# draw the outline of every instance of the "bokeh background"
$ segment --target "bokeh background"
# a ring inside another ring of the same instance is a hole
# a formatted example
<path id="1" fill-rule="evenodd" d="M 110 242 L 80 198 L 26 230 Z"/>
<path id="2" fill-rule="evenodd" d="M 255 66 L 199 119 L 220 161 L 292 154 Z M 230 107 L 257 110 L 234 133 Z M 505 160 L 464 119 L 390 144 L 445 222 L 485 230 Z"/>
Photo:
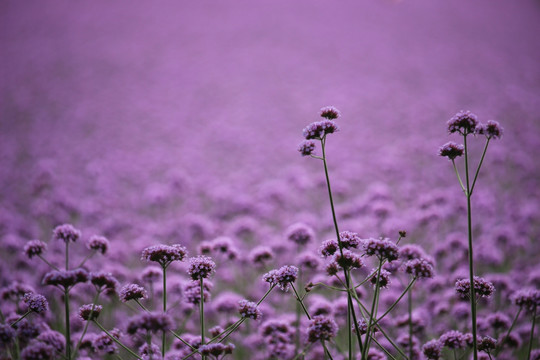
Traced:
<path id="1" fill-rule="evenodd" d="M 315 228 L 318 242 L 332 235 L 332 226 L 321 163 L 297 153 L 303 126 L 318 119 L 318 109 L 332 104 L 341 110 L 340 132 L 328 138 L 329 165 L 343 229 L 359 232 L 363 236 L 395 236 L 397 229 L 405 229 L 430 252 L 443 245 L 448 234 L 465 231 L 464 200 L 449 162 L 437 156 L 437 147 L 450 140 L 461 140 L 447 134 L 446 121 L 459 110 L 472 110 L 482 123 L 494 118 L 506 129 L 502 139 L 491 143 L 479 181 L 473 212 L 480 244 L 492 247 L 489 254 L 479 251 L 487 269 L 534 271 L 539 247 L 532 240 L 538 233 L 540 167 L 537 154 L 540 144 L 540 4 L 537 0 L 371 1 L 201 1 L 138 1 L 2 1 L 0 5 L 0 236 L 5 259 L 0 266 L 3 287 L 13 280 L 34 282 L 39 288 L 40 276 L 32 280 L 27 275 L 35 270 L 22 255 L 22 248 L 29 239 L 49 240 L 53 226 L 73 222 L 87 238 L 94 233 L 106 235 L 111 242 L 110 260 L 96 260 L 101 268 L 113 270 L 120 280 L 133 279 L 142 247 L 157 243 L 183 243 L 194 253 L 198 243 L 222 235 L 233 236 L 242 254 L 260 243 L 283 250 L 285 228 L 299 220 Z M 229 285 L 260 280 L 232 272 Z M 294 263 L 294 252 L 277 256 L 273 264 Z M 484 140 L 473 141 L 473 163 L 477 163 Z M 496 234 L 507 234 L 506 247 L 495 248 Z M 112 266 L 124 263 L 124 270 Z"/>

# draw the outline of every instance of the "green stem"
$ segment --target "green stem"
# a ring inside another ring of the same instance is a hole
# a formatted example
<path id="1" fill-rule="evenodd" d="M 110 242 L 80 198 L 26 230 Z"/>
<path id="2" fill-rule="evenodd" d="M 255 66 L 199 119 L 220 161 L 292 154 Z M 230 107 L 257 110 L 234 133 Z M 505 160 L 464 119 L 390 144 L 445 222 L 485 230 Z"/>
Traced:
<path id="1" fill-rule="evenodd" d="M 96 253 L 96 250 L 92 250 L 92 252 L 85 257 L 77 267 L 78 268 L 82 267 L 86 262 L 88 260 Z"/>
<path id="2" fill-rule="evenodd" d="M 473 344 L 473 359 L 478 360 L 477 337 L 477 330 L 476 307 L 476 295 L 474 283 L 474 275 L 473 252 L 473 244 L 471 206 L 471 189 L 470 184 L 468 152 L 467 137 L 465 134 L 464 137 L 465 161 L 467 199 L 467 211 L 468 233 L 469 260 L 470 290 L 470 299 L 471 309 Z"/>
<path id="3" fill-rule="evenodd" d="M 520 307 L 514 318 L 512 323 L 506 334 L 502 340 L 499 344 L 497 344 L 496 354 L 497 356 L 502 349 L 506 341 L 514 327 L 517 322 L 517 321 L 522 310 L 522 307 Z"/>
<path id="4" fill-rule="evenodd" d="M 25 313 L 9 326 L 13 327 L 21 321 L 33 311 L 29 310 Z"/>
<path id="5" fill-rule="evenodd" d="M 86 321 L 83 331 L 81 335 L 73 352 L 73 358 L 76 359 L 77 353 L 78 351 L 89 326 L 90 321 Z M 99 290 L 94 297 L 92 301 L 92 307 L 89 315 L 89 319 L 91 319 L 93 314 L 94 309 L 100 295 L 100 294 Z"/>
<path id="6" fill-rule="evenodd" d="M 409 325 L 409 353 L 409 358 L 412 359 L 413 353 L 413 334 L 412 313 L 412 291 L 408 291 L 408 309 L 409 321 L 408 319 Z"/>
<path id="7" fill-rule="evenodd" d="M 532 325 L 531 330 L 529 343 L 528 348 L 528 360 L 532 359 L 531 358 L 531 355 L 534 337 L 534 333 L 536 320 L 536 306 L 535 306 L 533 314 Z"/>
<path id="8" fill-rule="evenodd" d="M 66 288 L 64 291 L 65 317 L 66 335 L 66 356 L 67 360 L 71 360 L 71 339 L 70 318 L 70 309 L 69 292 Z M 66 261 L 66 268 L 67 266 L 67 259 Z"/>
<path id="9" fill-rule="evenodd" d="M 58 271 L 60 271 L 58 270 L 60 269 L 52 264 L 47 260 L 40 254 L 37 256 L 50 267 L 55 270 Z"/>
<path id="10" fill-rule="evenodd" d="M 343 245 L 341 241 L 339 229 L 331 188 L 325 150 L 326 135 L 321 140 L 322 156 L 328 193 L 336 237 L 338 244 L 341 256 L 343 256 Z M 359 343 L 360 351 L 362 351 L 361 342 L 361 336 L 358 327 L 358 323 L 355 311 L 352 305 L 352 297 L 350 291 L 352 289 L 350 284 L 349 273 L 347 269 L 343 268 L 346 284 L 348 304 L 347 312 L 348 325 L 351 321 L 351 316 L 353 321 Z M 349 342 L 352 343 L 352 327 L 348 326 L 348 333 Z"/>
<path id="11" fill-rule="evenodd" d="M 201 344 L 205 344 L 205 340 L 204 315 L 204 288 L 203 279 L 201 276 L 200 283 L 200 319 L 201 339 Z M 206 356 L 202 355 L 202 360 L 206 360 Z"/>
<path id="12" fill-rule="evenodd" d="M 395 302 L 376 320 L 374 324 L 376 324 L 380 321 L 389 313 L 393 310 L 404 296 L 405 296 L 415 283 L 417 279 L 418 278 L 414 277 L 409 284 Z"/>
<path id="13" fill-rule="evenodd" d="M 462 190 L 466 195 L 466 191 L 465 186 L 464 186 L 460 176 L 458 170 L 456 166 L 455 161 L 453 158 L 452 161 L 453 167 L 459 182 Z"/>
<path id="14" fill-rule="evenodd" d="M 488 146 L 491 139 L 492 138 L 487 138 L 486 144 L 485 144 L 481 158 L 481 159 L 477 168 L 473 182 L 470 190 L 470 194 L 472 195 L 479 173 L 481 167 L 483 163 L 485 155 L 487 151 Z"/>
<path id="15" fill-rule="evenodd" d="M 163 313 L 166 314 L 167 308 L 167 303 L 166 282 L 166 267 L 162 267 L 163 279 L 163 296 L 162 300 L 163 304 Z M 166 357 L 165 356 L 166 342 L 166 333 L 164 330 L 162 333 L 162 358 Z M 203 301 L 203 296 L 202 287 L 201 290 L 201 304 Z"/>
<path id="16" fill-rule="evenodd" d="M 376 317 L 375 311 L 375 307 L 377 302 L 378 297 L 379 283 L 382 265 L 382 260 L 380 260 L 379 265 L 377 270 L 377 274 L 375 290 L 372 303 L 371 311 L 369 314 L 369 319 L 366 336 L 366 342 L 362 354 L 362 360 L 367 358 L 367 353 L 369 349 L 370 344 L 370 334 L 374 316 Z"/>
<path id="17" fill-rule="evenodd" d="M 67 240 L 65 244 L 66 244 L 65 259 L 65 269 L 66 271 L 69 270 L 69 243 Z"/>
<path id="18" fill-rule="evenodd" d="M 125 350 L 131 355 L 138 359 L 142 360 L 142 358 L 135 353 L 130 349 L 122 343 L 115 337 L 111 334 L 99 323 L 95 320 L 91 321 L 112 340 L 117 344 L 120 346 Z"/>
<path id="19" fill-rule="evenodd" d="M 301 306 L 308 319 L 311 320 L 311 317 L 308 311 L 298 293 L 295 287 L 294 288 L 294 284 L 291 283 L 292 288 L 295 294 L 296 298 L 298 302 Z"/>

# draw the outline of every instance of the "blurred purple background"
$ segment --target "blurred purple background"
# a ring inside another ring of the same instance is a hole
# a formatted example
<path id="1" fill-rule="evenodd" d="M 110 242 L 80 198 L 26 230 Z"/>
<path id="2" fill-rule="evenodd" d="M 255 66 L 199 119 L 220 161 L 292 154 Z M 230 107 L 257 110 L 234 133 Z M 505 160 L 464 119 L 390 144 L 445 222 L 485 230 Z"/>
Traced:
<path id="1" fill-rule="evenodd" d="M 504 174 L 502 190 L 516 189 L 514 196 L 532 199 L 538 196 L 538 170 L 534 153 L 539 147 L 540 31 L 540 4 L 536 1 L 421 1 L 344 1 L 275 1 L 191 2 L 93 1 L 3 2 L 0 6 L 1 89 L 0 98 L 1 200 L 7 217 L 19 214 L 28 221 L 36 221 L 29 214 L 42 211 L 54 214 L 51 224 L 69 221 L 75 211 L 81 222 L 95 212 L 108 217 L 120 209 L 129 212 L 139 199 L 169 197 L 170 182 L 182 182 L 185 192 L 178 195 L 186 202 L 198 191 L 205 193 L 226 189 L 239 198 L 289 184 L 292 178 L 320 176 L 320 164 L 300 157 L 296 150 L 304 125 L 317 119 L 318 108 L 332 104 L 342 110 L 341 132 L 329 141 L 331 164 L 337 183 L 350 181 L 359 187 L 347 191 L 361 191 L 373 183 L 399 184 L 398 190 L 416 198 L 429 187 L 451 184 L 453 194 L 460 194 L 447 161 L 436 156 L 437 147 L 448 140 L 444 122 L 460 109 L 470 109 L 483 121 L 496 118 L 507 129 L 504 137 L 488 153 L 486 172 Z M 63 203 L 69 216 L 50 205 L 53 200 Z M 52 191 L 36 193 L 44 183 Z"/>

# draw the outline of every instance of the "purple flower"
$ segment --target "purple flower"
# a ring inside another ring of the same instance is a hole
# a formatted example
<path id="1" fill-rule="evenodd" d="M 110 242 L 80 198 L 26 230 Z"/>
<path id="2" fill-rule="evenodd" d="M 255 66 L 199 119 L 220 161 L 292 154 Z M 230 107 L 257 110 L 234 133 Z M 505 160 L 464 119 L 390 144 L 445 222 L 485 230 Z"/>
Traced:
<path id="1" fill-rule="evenodd" d="M 47 299 L 43 296 L 39 294 L 30 293 L 27 293 L 23 296 L 23 300 L 28 307 L 29 310 L 39 314 L 40 313 L 47 311 L 49 306 Z"/>
<path id="2" fill-rule="evenodd" d="M 317 139 L 321 139 L 327 135 L 338 131 L 339 129 L 337 125 L 333 121 L 329 120 L 320 120 L 322 121 L 313 122 L 303 129 L 303 135 L 306 140 Z"/>
<path id="3" fill-rule="evenodd" d="M 481 351 L 488 353 L 496 349 L 497 344 L 496 340 L 488 336 L 482 338 L 480 342 L 478 344 L 478 350 Z"/>
<path id="4" fill-rule="evenodd" d="M 290 284 L 297 280 L 298 272 L 298 268 L 294 266 L 286 265 L 277 270 L 272 270 L 264 275 L 263 276 L 263 280 L 271 284 L 271 285 L 275 285 L 279 286 L 282 291 L 288 291 Z"/>
<path id="5" fill-rule="evenodd" d="M 438 360 L 441 358 L 442 352 L 441 354 L 442 346 L 442 345 L 440 341 L 436 339 L 433 339 L 424 344 L 422 348 L 422 351 L 428 360 Z"/>
<path id="6" fill-rule="evenodd" d="M 136 333 L 140 330 L 156 333 L 157 332 L 165 332 L 172 328 L 173 324 L 172 320 L 169 315 L 162 313 L 144 313 L 131 319 L 128 324 L 127 329 L 128 334 L 132 335 Z"/>
<path id="7" fill-rule="evenodd" d="M 51 346 L 42 342 L 34 342 L 28 346 L 22 351 L 21 356 L 21 360 L 51 360 L 55 359 L 55 349 Z"/>
<path id="8" fill-rule="evenodd" d="M 420 278 L 432 278 L 434 275 L 434 269 L 432 263 L 424 259 L 416 259 L 410 260 L 405 263 L 405 271 L 415 277 Z"/>
<path id="9" fill-rule="evenodd" d="M 319 248 L 319 252 L 324 259 L 333 255 L 339 250 L 339 246 L 337 241 L 333 239 L 329 239 L 331 240 L 326 240 L 322 242 L 322 244 Z"/>
<path id="10" fill-rule="evenodd" d="M 87 305 L 82 305 L 79 309 L 78 314 L 81 319 L 85 321 L 92 320 L 94 320 L 98 318 L 102 310 L 102 306 L 101 305 L 91 304 L 85 304 Z"/>
<path id="11" fill-rule="evenodd" d="M 367 256 L 377 256 L 380 260 L 387 259 L 388 261 L 392 261 L 398 259 L 399 255 L 399 250 L 397 246 L 392 242 L 388 239 L 377 239 L 371 238 L 363 241 L 363 250 Z"/>
<path id="12" fill-rule="evenodd" d="M 315 235 L 313 229 L 305 224 L 301 223 L 295 223 L 289 227 L 286 231 L 286 238 L 290 241 L 295 243 L 298 245 L 305 245 L 314 240 Z"/>
<path id="13" fill-rule="evenodd" d="M 474 133 L 478 124 L 477 116 L 469 111 L 464 111 L 462 110 L 452 117 L 447 123 L 449 133 L 453 133 L 458 132 L 463 135 Z"/>
<path id="14" fill-rule="evenodd" d="M 343 248 L 349 249 L 353 248 L 356 249 L 360 246 L 361 242 L 361 240 L 358 234 L 353 232 L 347 231 L 343 231 L 339 233 L 340 237 L 340 241 Z"/>
<path id="15" fill-rule="evenodd" d="M 66 224 L 58 226 L 53 230 L 53 238 L 57 240 L 62 240 L 67 243 L 72 242 L 76 242 L 81 236 L 81 232 L 69 224 Z"/>
<path id="16" fill-rule="evenodd" d="M 540 291 L 535 289 L 523 289 L 515 292 L 512 296 L 515 305 L 522 307 L 531 312 L 535 310 L 540 304 Z"/>
<path id="17" fill-rule="evenodd" d="M 244 299 L 239 301 L 239 305 L 238 310 L 241 316 L 246 318 L 250 318 L 255 320 L 259 320 L 262 316 L 262 313 L 257 304 Z"/>
<path id="18" fill-rule="evenodd" d="M 68 289 L 74 286 L 79 283 L 84 283 L 88 281 L 88 273 L 83 269 L 79 268 L 79 269 L 64 271 L 66 270 L 53 271 L 49 272 L 44 276 L 43 280 L 43 284 L 55 286 L 59 287 L 63 287 L 64 289 Z"/>
<path id="19" fill-rule="evenodd" d="M 153 266 L 148 266 L 143 270 L 142 275 L 141 277 L 144 282 L 151 283 L 158 281 L 161 277 L 162 275 L 162 271 L 159 267 Z"/>
<path id="20" fill-rule="evenodd" d="M 208 278 L 215 272 L 216 265 L 212 259 L 206 256 L 200 255 L 201 256 L 194 257 L 190 259 L 190 265 L 189 263 L 188 273 L 193 280 L 197 280 L 201 279 Z"/>
<path id="21" fill-rule="evenodd" d="M 475 295 L 487 298 L 491 296 L 495 290 L 495 288 L 492 283 L 488 281 L 483 278 L 476 276 L 474 276 Z M 465 299 L 470 298 L 470 279 L 458 279 L 455 284 L 455 290 L 461 297 Z"/>
<path id="22" fill-rule="evenodd" d="M 454 142 L 447 142 L 447 143 L 440 147 L 438 152 L 439 156 L 446 157 L 450 160 L 454 160 L 454 159 L 463 155 L 464 153 L 464 146 L 460 144 L 458 144 Z"/>
<path id="23" fill-rule="evenodd" d="M 0 348 L 4 345 L 8 345 L 12 342 L 16 335 L 15 331 L 10 325 L 6 324 L 0 324 Z"/>
<path id="24" fill-rule="evenodd" d="M 338 328 L 334 320 L 326 316 L 320 315 L 312 318 L 308 327 L 308 342 L 316 342 L 320 340 L 328 340 L 336 336 Z"/>
<path id="25" fill-rule="evenodd" d="M 381 288 L 388 288 L 389 285 L 391 281 L 390 280 L 390 274 L 387 270 L 381 269 L 379 280 L 378 280 L 380 289 Z M 373 269 L 371 274 L 369 275 L 370 279 L 370 281 L 375 287 L 377 284 L 377 279 L 378 269 Z"/>
<path id="26" fill-rule="evenodd" d="M 119 297 L 122 302 L 125 303 L 131 300 L 133 300 L 146 299 L 148 296 L 146 290 L 142 287 L 136 284 L 129 284 L 124 286 L 123 286 L 120 291 Z"/>
<path id="27" fill-rule="evenodd" d="M 497 121 L 492 120 L 488 120 L 486 124 L 480 124 L 477 128 L 477 134 L 484 135 L 489 139 L 499 139 L 502 137 L 504 130 Z"/>
<path id="28" fill-rule="evenodd" d="M 100 254 L 105 254 L 108 250 L 109 246 L 109 242 L 105 237 L 101 236 L 93 235 L 86 244 L 88 249 L 96 251 L 102 253 Z"/>
<path id="29" fill-rule="evenodd" d="M 96 273 L 90 273 L 90 282 L 95 286 L 96 290 L 100 292 L 104 291 L 111 292 L 115 292 L 119 284 L 115 277 L 111 273 L 100 272 Z"/>
<path id="30" fill-rule="evenodd" d="M 39 240 L 31 240 L 25 245 L 24 250 L 25 254 L 30 258 L 34 256 L 38 256 L 45 252 L 47 249 L 47 245 L 43 242 Z"/>
<path id="31" fill-rule="evenodd" d="M 255 248 L 249 253 L 249 258 L 251 262 L 255 265 L 260 266 L 264 266 L 266 263 L 274 258 L 274 254 L 271 248 L 267 246 L 259 246 Z"/>
<path id="32" fill-rule="evenodd" d="M 189 282 L 184 289 L 184 297 L 187 302 L 194 305 L 200 304 L 201 296 L 200 282 L 195 280 Z M 210 291 L 212 290 L 213 284 L 208 280 L 206 280 L 203 285 L 203 301 L 206 302 L 210 300 Z"/>
<path id="33" fill-rule="evenodd" d="M 186 248 L 180 245 L 176 244 L 171 246 L 161 244 L 148 247 L 143 250 L 141 256 L 141 260 L 151 261 L 159 263 L 163 269 L 170 265 L 173 261 L 183 261 L 187 254 Z"/>
<path id="34" fill-rule="evenodd" d="M 66 341 L 63 334 L 53 330 L 48 330 L 41 333 L 37 338 L 37 340 L 42 342 L 48 345 L 53 347 L 57 352 L 62 353 L 64 350 L 66 345 Z"/>
<path id="35" fill-rule="evenodd" d="M 333 106 L 327 106 L 320 109 L 320 116 L 329 120 L 334 120 L 340 117 L 341 114 L 339 110 Z"/>
<path id="36" fill-rule="evenodd" d="M 99 353 L 114 354 L 118 352 L 118 346 L 110 337 L 105 334 L 101 334 L 92 339 L 92 344 L 93 350 Z M 108 332 L 115 338 L 119 340 L 122 334 L 120 330 L 115 328 Z"/>
<path id="37" fill-rule="evenodd" d="M 310 156 L 314 152 L 316 145 L 314 141 L 310 140 L 305 140 L 298 145 L 298 150 L 301 154 L 303 156 Z"/>
<path id="38" fill-rule="evenodd" d="M 143 360 L 148 360 L 152 359 L 159 358 L 161 354 L 161 352 L 160 348 L 156 345 L 152 343 L 150 344 L 146 343 L 141 346 L 140 346 L 138 350 L 140 355 Z"/>
<path id="39" fill-rule="evenodd" d="M 465 348 L 466 346 L 466 340 L 464 336 L 461 332 L 454 330 L 452 330 L 445 333 L 440 336 L 439 340 L 442 345 L 451 349 L 456 349 Z"/>
<path id="40" fill-rule="evenodd" d="M 364 266 L 364 263 L 360 255 L 348 250 L 343 250 L 342 253 L 335 254 L 335 260 L 337 264 L 341 267 L 345 269 L 358 269 Z"/>

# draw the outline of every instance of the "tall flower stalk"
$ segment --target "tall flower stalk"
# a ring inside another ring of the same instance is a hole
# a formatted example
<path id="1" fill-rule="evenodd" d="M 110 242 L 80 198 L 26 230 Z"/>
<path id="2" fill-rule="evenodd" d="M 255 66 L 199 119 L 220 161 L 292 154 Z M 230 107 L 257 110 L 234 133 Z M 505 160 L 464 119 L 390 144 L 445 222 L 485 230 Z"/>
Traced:
<path id="1" fill-rule="evenodd" d="M 485 125 L 479 124 L 476 116 L 468 111 L 462 111 L 458 113 L 447 122 L 449 133 L 460 133 L 463 137 L 463 145 L 450 142 L 442 146 L 439 150 L 439 155 L 448 158 L 452 161 L 454 170 L 467 201 L 468 254 L 470 289 L 471 326 L 473 349 L 473 356 L 474 360 L 478 360 L 477 325 L 477 302 L 474 275 L 473 236 L 472 214 L 471 207 L 471 200 L 478 176 L 482 165 L 491 139 L 496 139 L 502 136 L 503 130 L 497 122 L 490 120 Z M 482 155 L 473 179 L 471 179 L 470 158 L 469 148 L 467 139 L 469 135 L 485 135 L 486 141 Z M 455 163 L 455 159 L 464 155 L 465 161 L 465 183 L 464 185 Z"/>

